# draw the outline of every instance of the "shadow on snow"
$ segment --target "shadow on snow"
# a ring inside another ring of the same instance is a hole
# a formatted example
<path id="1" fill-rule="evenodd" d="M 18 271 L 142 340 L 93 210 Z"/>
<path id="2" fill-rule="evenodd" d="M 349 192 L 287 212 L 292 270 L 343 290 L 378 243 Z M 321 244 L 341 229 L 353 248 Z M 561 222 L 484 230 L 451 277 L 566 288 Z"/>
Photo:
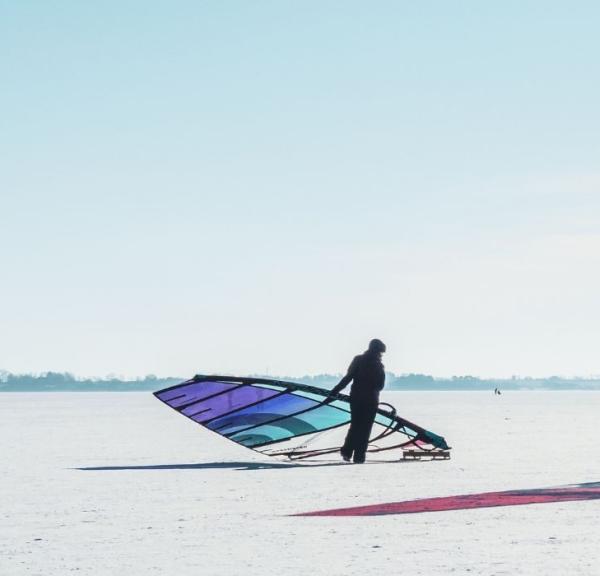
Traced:
<path id="1" fill-rule="evenodd" d="M 287 463 L 281 462 L 271 462 L 233 461 L 231 462 L 218 462 L 175 464 L 135 465 L 109 466 L 82 467 L 73 469 L 83 471 L 117 471 L 140 470 L 196 470 L 219 469 L 230 469 L 246 471 L 251 470 L 276 469 L 307 468 L 342 466 L 351 466 L 352 464 L 341 462 L 307 462 L 301 463 L 291 462 Z M 367 463 L 370 464 L 398 463 L 402 461 L 395 460 L 391 461 L 374 461 Z"/>

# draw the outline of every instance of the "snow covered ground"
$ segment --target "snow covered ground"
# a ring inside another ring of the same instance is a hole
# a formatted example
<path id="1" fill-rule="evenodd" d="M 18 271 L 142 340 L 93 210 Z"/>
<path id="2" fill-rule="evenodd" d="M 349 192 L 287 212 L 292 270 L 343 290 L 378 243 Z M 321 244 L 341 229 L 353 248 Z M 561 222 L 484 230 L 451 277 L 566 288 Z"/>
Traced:
<path id="1" fill-rule="evenodd" d="M 319 464 L 292 464 L 263 457 L 222 439 L 174 412 L 147 393 L 6 393 L 0 395 L 0 566 L 1 576 L 86 574 L 99 575 L 151 575 L 256 576 L 313 574 L 317 576 L 421 574 L 600 575 L 600 500 L 403 515 L 364 517 L 293 517 L 291 513 L 468 493 L 544 487 L 600 481 L 600 446 L 599 437 L 600 392 L 514 392 L 495 397 L 492 392 L 396 392 L 383 395 L 401 415 L 445 437 L 453 449 L 451 461 L 421 462 L 375 462 L 362 466 L 342 464 L 336 458 Z"/>

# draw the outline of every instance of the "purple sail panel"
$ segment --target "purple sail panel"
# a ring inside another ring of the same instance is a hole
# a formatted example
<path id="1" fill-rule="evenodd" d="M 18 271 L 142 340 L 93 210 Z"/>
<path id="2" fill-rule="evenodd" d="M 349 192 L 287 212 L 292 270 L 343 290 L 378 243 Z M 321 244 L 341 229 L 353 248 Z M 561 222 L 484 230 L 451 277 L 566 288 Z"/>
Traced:
<path id="1" fill-rule="evenodd" d="M 205 381 L 201 382 L 195 382 L 156 393 L 158 398 L 172 407 L 177 409 L 217 394 L 232 390 L 240 386 L 238 383 L 229 383 L 214 381 Z"/>
<path id="2" fill-rule="evenodd" d="M 289 393 L 285 393 L 260 403 L 235 412 L 229 415 L 217 418 L 206 425 L 210 428 L 224 435 L 225 435 L 282 418 L 303 411 L 309 410 L 320 405 L 316 401 Z"/>
<path id="3" fill-rule="evenodd" d="M 281 441 L 285 439 L 333 428 L 349 423 L 350 419 L 349 413 L 327 405 L 322 405 L 311 410 L 298 414 L 275 420 L 260 426 L 253 427 L 230 435 L 230 439 L 249 447 L 259 446 L 264 444 Z"/>
<path id="4" fill-rule="evenodd" d="M 180 411 L 184 414 L 197 422 L 202 423 L 212 419 L 246 407 L 280 394 L 280 391 L 267 388 L 263 388 L 245 385 L 241 385 L 225 394 L 220 394 L 195 403 Z"/>

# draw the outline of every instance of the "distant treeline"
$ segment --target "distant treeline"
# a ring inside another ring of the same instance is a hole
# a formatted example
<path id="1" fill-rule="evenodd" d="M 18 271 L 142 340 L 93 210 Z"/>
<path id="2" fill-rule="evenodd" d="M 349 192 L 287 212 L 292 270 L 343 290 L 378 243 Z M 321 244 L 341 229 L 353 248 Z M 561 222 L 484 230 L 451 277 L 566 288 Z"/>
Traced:
<path id="1" fill-rule="evenodd" d="M 481 390 L 492 390 L 496 389 L 503 390 L 600 390 L 600 378 L 564 378 L 555 376 L 546 378 L 514 377 L 509 379 L 482 379 L 470 376 L 454 376 L 450 378 L 435 378 L 431 376 L 419 374 L 409 374 L 400 376 L 390 375 L 387 381 L 386 388 L 394 390 L 436 390 L 440 391 Z"/>
<path id="2" fill-rule="evenodd" d="M 113 377 L 102 379 L 79 379 L 69 373 L 63 373 L 49 372 L 38 375 L 19 375 L 3 372 L 0 376 L 0 391 L 13 392 L 50 391 L 153 391 L 168 387 L 183 381 L 183 378 L 159 378 L 153 375 L 149 375 L 141 379 L 125 380 Z"/>
<path id="3" fill-rule="evenodd" d="M 386 390 L 425 391 L 460 391 L 493 390 L 497 388 L 504 391 L 513 390 L 600 390 L 600 378 L 563 378 L 559 377 L 539 378 L 515 377 L 508 379 L 482 379 L 470 376 L 456 376 L 449 378 L 435 378 L 431 376 L 419 374 L 396 375 L 388 372 L 386 382 Z M 151 375 L 139 379 L 125 380 L 114 377 L 103 379 L 80 379 L 68 373 L 49 372 L 37 375 L 18 375 L 0 371 L 0 392 L 63 391 L 154 391 L 180 383 L 186 379 L 174 377 L 162 378 Z M 332 388 L 342 376 L 338 374 L 321 374 L 312 376 L 294 377 L 281 377 L 282 380 L 293 381 L 327 389 Z M 265 376 L 269 378 L 279 378 L 272 376 Z"/>

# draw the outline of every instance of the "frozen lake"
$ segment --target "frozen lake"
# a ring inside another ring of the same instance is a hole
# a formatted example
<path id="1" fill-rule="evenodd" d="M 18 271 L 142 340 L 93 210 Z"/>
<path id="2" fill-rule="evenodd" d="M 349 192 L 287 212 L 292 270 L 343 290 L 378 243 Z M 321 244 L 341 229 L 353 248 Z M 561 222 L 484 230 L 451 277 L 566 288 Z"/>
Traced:
<path id="1" fill-rule="evenodd" d="M 379 462 L 361 466 L 341 464 L 334 458 L 317 465 L 292 464 L 263 457 L 217 436 L 169 409 L 148 393 L 0 393 L 0 452 L 4 461 L 0 476 L 0 572 L 1 576 L 85 574 L 258 576 L 312 574 L 317 576 L 403 574 L 600 575 L 600 500 L 414 514 L 365 517 L 292 517 L 291 513 L 470 493 L 546 487 L 600 481 L 600 445 L 598 441 L 599 392 L 512 392 L 498 397 L 489 392 L 391 392 L 382 398 L 396 406 L 400 415 L 444 436 L 453 448 L 451 461 Z"/>

